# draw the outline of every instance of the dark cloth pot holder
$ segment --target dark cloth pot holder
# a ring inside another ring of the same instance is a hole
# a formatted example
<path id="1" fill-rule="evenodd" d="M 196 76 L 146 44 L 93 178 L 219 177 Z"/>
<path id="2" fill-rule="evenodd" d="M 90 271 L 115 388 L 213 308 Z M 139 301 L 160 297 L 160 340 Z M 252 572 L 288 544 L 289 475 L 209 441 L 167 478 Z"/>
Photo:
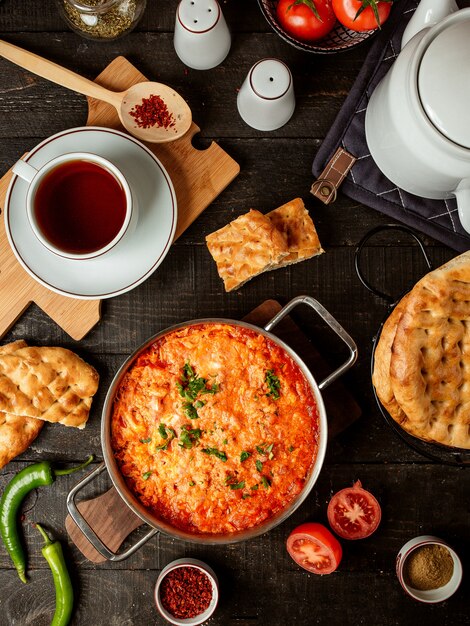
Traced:
<path id="1" fill-rule="evenodd" d="M 406 192 L 396 186 L 381 173 L 369 153 L 365 136 L 365 113 L 369 98 L 378 83 L 388 71 L 400 51 L 402 34 L 412 14 L 419 3 L 415 0 L 401 0 L 395 4 L 390 17 L 377 37 L 353 86 L 342 108 L 314 160 L 312 170 L 315 177 L 320 175 L 338 148 L 343 148 L 357 159 L 344 180 L 341 189 L 348 196 L 440 241 L 458 251 L 467 251 L 470 247 L 470 237 L 461 226 L 458 216 L 455 199 L 441 200 L 424 199 Z"/>

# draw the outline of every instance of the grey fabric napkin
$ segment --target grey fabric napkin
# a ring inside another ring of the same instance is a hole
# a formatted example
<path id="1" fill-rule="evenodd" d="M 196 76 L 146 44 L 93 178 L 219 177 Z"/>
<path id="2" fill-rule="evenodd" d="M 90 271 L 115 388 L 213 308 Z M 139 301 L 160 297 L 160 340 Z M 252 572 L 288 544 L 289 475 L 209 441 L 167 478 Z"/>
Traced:
<path id="1" fill-rule="evenodd" d="M 369 153 L 365 137 L 365 113 L 369 98 L 377 84 L 390 68 L 400 51 L 401 38 L 406 25 L 419 3 L 417 0 L 401 0 L 395 4 L 390 17 L 377 37 L 353 86 L 342 108 L 314 160 L 312 170 L 315 177 L 319 176 L 338 147 L 342 147 L 358 159 L 355 163 L 342 184 L 341 191 L 350 197 L 442 242 L 457 251 L 467 251 L 470 247 L 470 237 L 462 227 L 458 217 L 455 199 L 445 200 L 436 200 L 424 199 L 408 193 L 397 187 L 381 173 Z"/>

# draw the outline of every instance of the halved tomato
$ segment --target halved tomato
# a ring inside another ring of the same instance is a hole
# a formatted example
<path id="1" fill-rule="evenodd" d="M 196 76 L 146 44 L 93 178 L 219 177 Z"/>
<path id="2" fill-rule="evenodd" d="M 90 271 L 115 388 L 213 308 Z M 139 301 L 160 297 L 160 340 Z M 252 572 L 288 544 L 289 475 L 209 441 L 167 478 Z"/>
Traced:
<path id="1" fill-rule="evenodd" d="M 329 503 L 327 511 L 328 520 L 334 532 L 344 539 L 361 539 L 370 536 L 377 528 L 381 519 L 381 509 L 379 504 L 375 497 L 369 492 L 362 488 L 361 482 L 359 480 L 354 483 L 352 487 L 345 488 L 334 495 Z"/>
<path id="2" fill-rule="evenodd" d="M 287 549 L 289 554 L 298 565 L 310 572 L 321 575 L 330 573 L 336 570 L 342 558 L 342 548 L 338 541 L 326 527 L 321 524 L 312 522 L 302 524 L 292 531 L 287 540 Z"/>

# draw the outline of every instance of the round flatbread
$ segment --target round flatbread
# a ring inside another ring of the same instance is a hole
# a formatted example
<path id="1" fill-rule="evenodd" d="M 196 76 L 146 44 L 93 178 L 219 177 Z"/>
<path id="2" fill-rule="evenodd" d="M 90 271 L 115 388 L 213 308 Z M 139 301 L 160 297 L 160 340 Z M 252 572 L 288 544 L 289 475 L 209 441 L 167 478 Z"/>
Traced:
<path id="1" fill-rule="evenodd" d="M 403 425 L 411 434 L 450 446 L 470 449 L 470 252 L 466 252 L 443 266 L 429 273 L 417 283 L 409 295 L 396 329 L 391 351 L 390 376 L 392 390 L 398 404 L 407 417 Z"/>
<path id="2" fill-rule="evenodd" d="M 378 398 L 384 407 L 395 421 L 401 425 L 407 420 L 406 415 L 397 403 L 392 387 L 390 379 L 390 367 L 392 346 L 395 336 L 397 326 L 406 305 L 408 293 L 395 307 L 383 326 L 381 334 L 374 353 L 374 367 L 372 379 Z"/>

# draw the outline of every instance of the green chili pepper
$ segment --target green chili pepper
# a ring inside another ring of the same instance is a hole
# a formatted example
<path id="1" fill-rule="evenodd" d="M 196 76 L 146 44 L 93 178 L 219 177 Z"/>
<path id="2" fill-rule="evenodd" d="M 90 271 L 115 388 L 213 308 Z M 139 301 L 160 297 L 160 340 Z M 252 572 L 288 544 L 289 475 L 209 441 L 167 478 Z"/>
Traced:
<path id="1" fill-rule="evenodd" d="M 37 528 L 45 540 L 45 544 L 42 549 L 42 553 L 49 565 L 52 572 L 56 594 L 56 606 L 54 616 L 50 626 L 67 626 L 71 618 L 74 598 L 73 593 L 73 589 L 69 573 L 64 558 L 62 547 L 59 541 L 52 541 L 40 525 L 36 524 Z"/>
<path id="2" fill-rule="evenodd" d="M 0 500 L 0 533 L 6 548 L 17 570 L 20 579 L 25 583 L 27 582 L 25 574 L 26 568 L 26 556 L 20 538 L 17 522 L 18 513 L 23 500 L 30 491 L 38 487 L 52 484 L 57 476 L 68 475 L 85 467 L 93 460 L 93 456 L 89 456 L 85 462 L 75 468 L 59 470 L 52 468 L 52 462 L 44 461 L 29 466 L 20 471 L 10 482 L 6 487 Z"/>

